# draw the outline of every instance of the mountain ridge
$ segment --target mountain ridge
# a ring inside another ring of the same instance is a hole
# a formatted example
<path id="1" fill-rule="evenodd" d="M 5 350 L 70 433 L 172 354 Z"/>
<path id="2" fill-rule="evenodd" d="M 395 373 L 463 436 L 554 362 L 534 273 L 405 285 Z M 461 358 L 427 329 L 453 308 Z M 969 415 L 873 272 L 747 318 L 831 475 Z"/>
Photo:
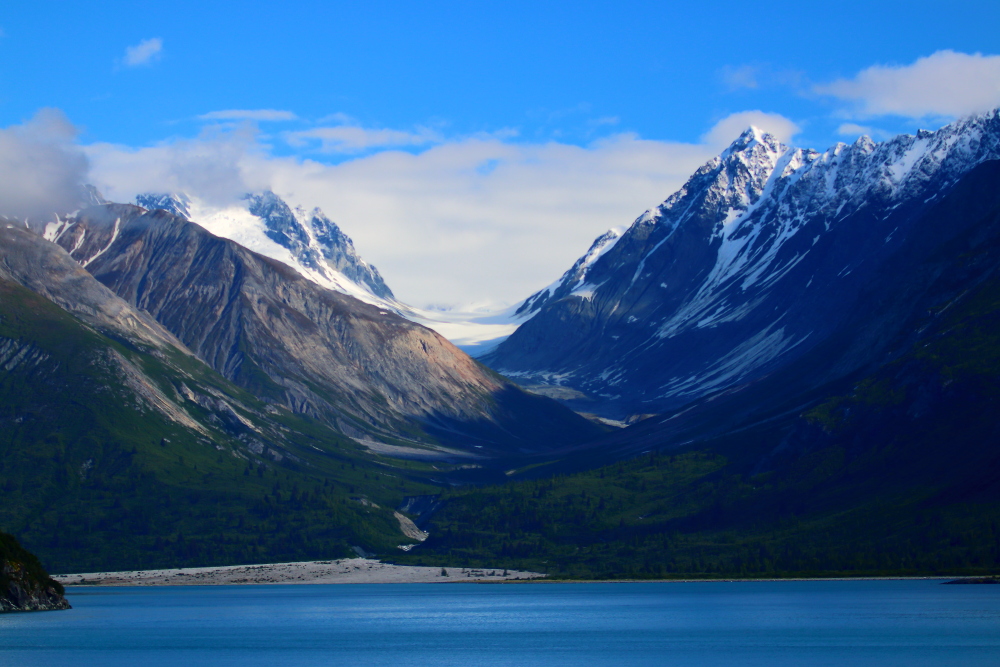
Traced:
<path id="1" fill-rule="evenodd" d="M 528 299 L 536 314 L 482 361 L 521 382 L 565 386 L 591 395 L 592 401 L 571 403 L 579 409 L 607 410 L 609 416 L 662 412 L 733 384 L 764 375 L 813 348 L 834 329 L 871 272 L 897 250 L 901 239 L 925 207 L 948 192 L 963 175 L 982 161 L 1000 157 L 1000 121 L 996 111 L 956 122 L 937 131 L 901 136 L 878 145 L 864 136 L 851 145 L 839 144 L 823 153 L 788 147 L 752 127 L 719 156 L 696 171 L 686 184 L 657 208 L 642 214 L 623 235 L 608 239 L 591 262 L 582 261 L 583 271 L 567 272 L 556 287 Z"/>
<path id="2" fill-rule="evenodd" d="M 214 369 L 264 399 L 278 401 L 292 410 L 326 421 L 345 433 L 365 432 L 376 438 L 398 438 L 401 433 L 460 442 L 463 447 L 537 447 L 548 437 L 559 441 L 589 432 L 584 421 L 563 408 L 534 397 L 516 397 L 521 390 L 466 356 L 436 333 L 392 313 L 313 283 L 285 264 L 254 253 L 164 210 L 147 211 L 131 205 L 108 205 L 84 210 L 52 238 L 109 288 L 131 305 L 148 313 Z M 551 418 L 566 431 L 532 433 L 530 423 L 539 428 Z M 485 440 L 484 425 L 496 425 Z"/>

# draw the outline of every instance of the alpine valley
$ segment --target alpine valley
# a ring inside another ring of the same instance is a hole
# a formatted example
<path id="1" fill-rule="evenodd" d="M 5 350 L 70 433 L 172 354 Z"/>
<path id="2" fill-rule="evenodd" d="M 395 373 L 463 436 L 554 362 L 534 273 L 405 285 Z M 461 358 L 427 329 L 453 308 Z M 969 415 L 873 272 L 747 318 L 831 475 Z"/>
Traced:
<path id="1" fill-rule="evenodd" d="M 0 528 L 14 534 L 51 569 L 66 572 L 327 559 L 357 553 L 416 564 L 508 567 L 581 578 L 994 573 L 1000 558 L 1000 114 L 994 111 L 877 144 L 867 137 L 820 152 L 783 146 L 771 135 L 751 127 L 656 209 L 602 236 L 560 279 L 502 316 L 446 323 L 398 301 L 376 268 L 362 260 L 348 236 L 319 210 L 293 206 L 272 192 L 253 193 L 228 208 L 214 208 L 184 193 L 139 195 L 134 204 L 109 203 L 87 189 L 79 210 L 44 220 L 6 220 L 0 226 Z M 501 341 L 476 361 L 440 334 L 481 326 L 477 341 Z"/>

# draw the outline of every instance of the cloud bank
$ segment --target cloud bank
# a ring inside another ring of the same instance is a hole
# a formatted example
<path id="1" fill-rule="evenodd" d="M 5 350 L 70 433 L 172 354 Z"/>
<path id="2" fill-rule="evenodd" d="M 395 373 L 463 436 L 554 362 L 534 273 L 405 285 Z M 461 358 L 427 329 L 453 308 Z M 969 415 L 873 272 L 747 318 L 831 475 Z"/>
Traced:
<path id="1" fill-rule="evenodd" d="M 41 109 L 30 121 L 0 130 L 0 215 L 15 217 L 20 219 L 46 217 L 55 212 L 66 212 L 75 208 L 80 200 L 81 186 L 87 176 L 88 164 L 86 157 L 74 143 L 77 131 L 61 111 L 54 109 Z"/>
<path id="2" fill-rule="evenodd" d="M 287 133 L 284 139 L 292 146 L 298 148 L 312 147 L 320 152 L 329 153 L 356 153 L 375 148 L 420 146 L 442 142 L 443 138 L 438 132 L 425 128 L 419 128 L 415 131 L 407 131 L 388 129 L 370 129 L 355 125 L 342 125 L 322 127 Z"/>
<path id="3" fill-rule="evenodd" d="M 859 72 L 855 77 L 815 86 L 813 92 L 830 96 L 852 103 L 856 113 L 862 117 L 894 115 L 917 119 L 928 117 L 958 117 L 988 110 L 1000 105 L 1000 55 L 966 54 L 942 49 L 909 65 L 896 66 L 876 65 Z"/>
<path id="4" fill-rule="evenodd" d="M 599 234 L 614 226 L 627 224 L 674 192 L 696 170 L 752 124 L 756 124 L 787 141 L 798 129 L 793 122 L 777 114 L 749 111 L 724 118 L 697 143 L 650 141 L 624 132 L 582 147 L 555 142 L 529 143 L 514 141 L 506 134 L 452 138 L 412 131 L 365 128 L 347 119 L 334 119 L 348 124 L 282 135 L 290 145 L 340 153 L 376 148 L 383 150 L 333 164 L 293 157 L 277 157 L 268 151 L 251 124 L 234 130 L 207 130 L 198 138 L 142 148 L 97 144 L 87 147 L 94 183 L 111 199 L 125 201 L 144 191 L 180 191 L 221 204 L 235 201 L 242 193 L 270 188 L 296 205 L 320 207 L 352 237 L 361 256 L 378 266 L 393 291 L 403 300 L 418 306 L 519 301 L 559 277 Z M 420 146 L 419 150 L 394 150 L 401 146 Z"/>

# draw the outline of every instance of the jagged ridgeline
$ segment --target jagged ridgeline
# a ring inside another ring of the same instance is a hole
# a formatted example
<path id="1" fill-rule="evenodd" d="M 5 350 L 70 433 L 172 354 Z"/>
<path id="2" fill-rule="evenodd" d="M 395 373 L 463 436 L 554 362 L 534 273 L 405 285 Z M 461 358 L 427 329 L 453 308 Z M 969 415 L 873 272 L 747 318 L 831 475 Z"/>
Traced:
<path id="1" fill-rule="evenodd" d="M 376 267 L 364 261 L 356 251 L 352 240 L 318 208 L 293 207 L 271 191 L 246 194 L 239 202 L 223 206 L 212 206 L 182 193 L 170 194 L 143 194 L 136 197 L 136 204 L 149 210 L 161 209 L 197 223 L 217 235 L 234 241 L 296 268 L 299 272 L 320 284 L 376 303 L 393 300 L 393 294 Z"/>
<path id="2" fill-rule="evenodd" d="M 984 160 L 943 177 L 941 170 L 926 169 L 905 197 L 867 201 L 866 225 L 854 227 L 853 251 L 816 258 L 801 279 L 803 289 L 822 264 L 855 266 L 866 282 L 851 287 L 850 308 L 830 315 L 820 303 L 810 308 L 827 329 L 815 345 L 750 378 L 733 375 L 724 389 L 647 419 L 554 461 L 538 456 L 510 474 L 513 484 L 480 489 L 457 489 L 446 495 L 430 529 L 431 539 L 407 560 L 480 564 L 499 554 L 504 567 L 542 567 L 568 577 L 800 576 L 992 574 L 1000 567 L 1000 276 L 1000 160 Z M 969 133 L 922 135 L 925 147 L 946 136 L 945 149 L 930 156 L 976 155 L 993 140 L 980 132 L 982 117 L 956 127 L 972 128 Z M 904 161 L 912 167 L 925 153 L 912 139 L 898 142 L 916 152 Z M 707 344 L 730 341 L 707 325 L 699 330 Z M 905 224 L 906 234 L 897 239 L 890 232 Z"/>
<path id="3" fill-rule="evenodd" d="M 56 572 L 327 558 L 352 555 L 352 545 L 382 554 L 410 542 L 392 511 L 404 497 L 434 493 L 451 466 L 384 458 L 358 443 L 392 445 L 428 452 L 445 443 L 482 456 L 520 450 L 538 451 L 595 431 L 590 424 L 555 403 L 526 395 L 468 358 L 432 332 L 310 283 L 280 263 L 260 257 L 164 211 L 151 213 L 134 206 L 104 205 L 59 222 L 52 236 L 80 257 L 12 222 L 0 226 L 0 460 L 0 526 L 16 534 Z"/>
<path id="4" fill-rule="evenodd" d="M 626 235 L 604 238 L 572 272 L 539 314 L 502 346 L 495 359 L 550 359 L 559 326 L 577 327 L 578 341 L 567 344 L 565 354 L 611 355 L 617 336 L 629 336 L 637 359 L 648 354 L 642 373 L 590 378 L 621 391 L 621 405 L 646 408 L 678 404 L 558 459 L 536 457 L 510 473 L 511 485 L 450 491 L 430 528 L 431 537 L 409 561 L 482 563 L 499 553 L 505 567 L 544 567 L 563 576 L 600 577 L 989 574 L 1000 568 L 1000 271 L 1000 168 L 996 111 L 943 129 L 874 146 L 864 140 L 820 156 L 781 147 L 765 136 L 750 131 L 719 159 L 708 164 L 654 216 L 643 216 Z M 725 374 L 696 375 L 689 394 L 671 381 L 679 367 L 707 369 L 719 361 L 712 349 L 732 362 Z M 667 286 L 648 296 L 655 274 L 688 280 L 672 301 Z M 762 345 L 767 333 L 799 331 L 797 348 Z M 628 391 L 657 385 L 659 402 L 645 403 Z M 561 378 L 585 383 L 589 366 Z M 677 328 L 668 336 L 656 337 L 664 320 Z M 679 250 L 700 248 L 705 256 L 697 261 Z M 627 322 L 642 311 L 651 319 Z"/>
<path id="5" fill-rule="evenodd" d="M 84 210 L 48 234 L 99 281 L 132 306 L 150 315 L 212 368 L 259 397 L 328 424 L 351 437 L 384 439 L 393 443 L 447 442 L 468 450 L 475 447 L 489 453 L 543 450 L 597 433 L 591 425 L 554 402 L 523 393 L 517 386 L 478 364 L 434 332 L 398 316 L 312 282 L 280 262 L 256 254 L 231 241 L 214 236 L 198 226 L 162 210 L 148 211 L 129 205 L 108 205 Z"/>
<path id="6" fill-rule="evenodd" d="M 1000 158 L 1000 113 L 993 111 L 930 132 L 924 131 L 876 144 L 867 137 L 820 152 L 786 146 L 767 133 L 751 128 L 718 157 L 703 166 L 663 204 L 639 217 L 626 231 L 606 234 L 556 284 L 526 300 L 522 311 L 536 313 L 484 360 L 492 367 L 527 384 L 558 384 L 582 395 L 576 407 L 617 418 L 670 411 L 692 401 L 765 376 L 825 345 L 849 316 L 863 306 L 863 294 L 891 259 L 914 248 L 917 234 L 929 242 L 944 242 L 953 232 L 950 227 L 916 229 L 921 218 L 979 164 Z M 900 323 L 885 321 L 881 337 L 866 340 L 847 356 L 831 358 L 826 368 L 815 368 L 810 380 L 819 383 L 876 361 L 887 352 L 883 345 Z"/>

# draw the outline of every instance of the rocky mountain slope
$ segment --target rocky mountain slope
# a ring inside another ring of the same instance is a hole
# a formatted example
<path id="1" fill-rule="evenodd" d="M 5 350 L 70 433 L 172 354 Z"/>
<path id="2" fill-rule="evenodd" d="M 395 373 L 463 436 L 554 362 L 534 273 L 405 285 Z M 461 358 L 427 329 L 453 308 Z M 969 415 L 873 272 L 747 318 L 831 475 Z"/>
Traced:
<path id="1" fill-rule="evenodd" d="M 917 219 L 897 253 L 874 272 L 839 328 L 821 344 L 771 374 L 697 400 L 667 414 L 652 417 L 591 444 L 525 462 L 502 486 L 454 489 L 437 500 L 443 507 L 427 525 L 432 537 L 406 560 L 427 564 L 458 561 L 470 567 L 498 557 L 505 567 L 537 567 L 560 576 L 641 578 L 935 575 L 990 575 L 997 571 L 1000 555 L 1000 351 L 1000 160 L 977 165 Z M 844 369 L 857 365 L 871 345 L 883 350 L 880 361 L 827 382 L 815 383 L 837 359 Z"/>
<path id="2" fill-rule="evenodd" d="M 238 204 L 226 206 L 212 205 L 182 193 L 168 194 L 144 194 L 136 197 L 136 204 L 149 210 L 161 209 L 197 223 L 215 235 L 232 240 L 249 249 L 285 264 L 316 284 L 354 297 L 434 330 L 470 354 L 479 354 L 493 347 L 513 331 L 525 316 L 511 311 L 493 312 L 460 309 L 443 311 L 418 308 L 397 299 L 375 267 L 364 261 L 356 251 L 352 240 L 318 208 L 310 209 L 291 205 L 272 191 L 247 194 Z M 94 203 L 109 203 L 101 200 Z"/>
<path id="3" fill-rule="evenodd" d="M 485 452 L 535 451 L 595 434 L 592 425 L 550 400 L 525 394 L 512 383 L 482 367 L 434 332 L 391 313 L 315 284 L 284 264 L 259 255 L 164 210 L 149 211 L 130 205 L 107 205 L 87 209 L 48 228 L 45 235 L 67 250 L 78 263 L 133 307 L 147 313 L 213 369 L 265 400 L 319 420 L 353 437 L 390 441 L 443 442 Z"/>
<path id="4" fill-rule="evenodd" d="M 15 533 L 50 566 L 64 572 L 196 563 L 254 562 L 347 556 L 354 546 L 381 553 L 408 541 L 392 511 L 404 496 L 435 492 L 429 476 L 447 474 L 448 464 L 435 471 L 429 466 L 379 457 L 331 427 L 258 399 L 212 370 L 147 315 L 121 300 L 78 265 L 63 249 L 14 223 L 0 225 L 0 494 L 0 526 Z"/>
<path id="5" fill-rule="evenodd" d="M 0 612 L 23 611 L 39 611 L 69 609 L 70 605 L 65 598 L 63 586 L 48 576 L 36 557 L 22 547 L 13 536 L 0 531 Z"/>
<path id="6" fill-rule="evenodd" d="M 798 420 L 806 412 L 834 396 L 851 395 L 866 378 L 884 378 L 900 373 L 892 382 L 911 387 L 901 395 L 914 403 L 914 417 L 959 388 L 939 369 L 933 378 L 926 374 L 901 372 L 925 363 L 933 347 L 950 350 L 948 367 L 978 372 L 983 379 L 996 382 L 997 369 L 992 340 L 997 337 L 995 292 L 1000 273 L 1000 161 L 990 161 L 977 166 L 917 220 L 898 254 L 878 269 L 857 296 L 857 306 L 821 344 L 768 375 L 708 395 L 661 415 L 651 417 L 583 448 L 591 454 L 578 454 L 580 467 L 613 460 L 656 448 L 688 444 L 742 433 L 761 424 L 775 424 Z M 993 413 L 985 404 L 992 399 L 989 392 L 968 400 L 968 409 Z M 945 445 L 962 441 L 944 429 L 939 435 Z M 770 445 L 785 441 L 782 435 Z"/>
<path id="7" fill-rule="evenodd" d="M 144 194 L 136 197 L 136 204 L 150 210 L 161 209 L 197 223 L 214 234 L 229 239 L 288 265 L 319 284 L 376 304 L 384 300 L 392 301 L 393 294 L 376 268 L 363 260 L 355 250 L 352 240 L 318 208 L 308 210 L 290 205 L 271 191 L 246 194 L 238 204 L 226 207 L 212 206 L 183 194 Z"/>
<path id="8" fill-rule="evenodd" d="M 598 428 L 555 402 L 529 395 L 474 361 L 432 331 L 309 281 L 288 266 L 254 253 L 163 210 L 150 211 L 131 205 L 101 204 L 41 226 L 0 220 L 0 490 L 0 522 L 61 572 L 345 557 L 359 549 L 383 554 L 411 542 L 393 510 L 406 497 L 434 494 L 448 476 L 474 473 L 498 457 L 540 451 L 598 434 Z"/>
<path id="9" fill-rule="evenodd" d="M 718 157 L 698 170 L 679 192 L 636 220 L 626 231 L 606 234 L 558 283 L 525 301 L 522 310 L 537 313 L 484 360 L 494 368 L 527 384 L 557 385 L 583 392 L 577 406 L 614 417 L 664 412 L 704 396 L 764 377 L 819 348 L 861 307 L 860 298 L 879 272 L 892 261 L 905 265 L 903 252 L 927 252 L 927 245 L 945 241 L 953 230 L 924 226 L 925 244 L 910 243 L 920 220 L 977 165 L 1000 156 L 1000 115 L 995 111 L 963 120 L 933 132 L 904 135 L 878 145 L 864 136 L 852 145 L 839 144 L 822 153 L 783 146 L 771 136 L 751 128 Z M 886 352 L 885 341 L 898 331 L 902 320 L 888 321 L 877 311 L 863 314 L 883 321 L 879 335 L 813 369 L 816 385 L 880 360 Z M 900 318 L 917 304 L 908 300 L 895 309 Z"/>

